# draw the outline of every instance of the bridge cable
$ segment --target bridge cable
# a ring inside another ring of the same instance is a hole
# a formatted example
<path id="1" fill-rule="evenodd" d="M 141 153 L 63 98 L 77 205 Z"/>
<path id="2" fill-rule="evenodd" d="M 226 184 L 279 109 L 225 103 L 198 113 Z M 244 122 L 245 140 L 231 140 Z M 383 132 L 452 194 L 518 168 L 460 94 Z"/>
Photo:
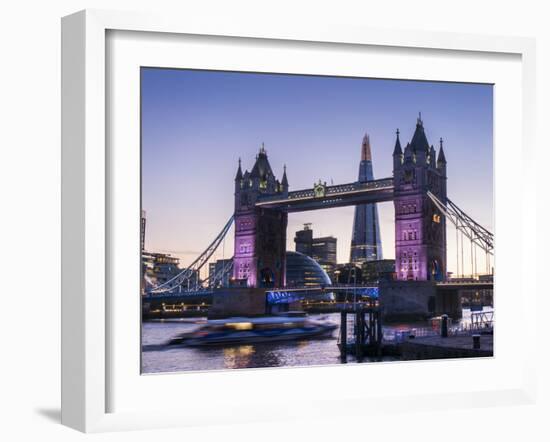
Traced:
<path id="1" fill-rule="evenodd" d="M 446 218 L 447 218 L 464 234 L 471 240 L 488 253 L 493 254 L 494 244 L 494 235 L 478 223 L 448 198 L 442 201 L 430 191 L 427 191 L 427 195 Z"/>
<path id="2" fill-rule="evenodd" d="M 458 241 L 459 235 L 459 231 L 456 227 L 455 229 L 456 235 L 456 277 L 460 276 L 459 275 L 460 268 L 459 265 L 459 239 Z"/>
<path id="3" fill-rule="evenodd" d="M 171 291 L 180 286 L 186 281 L 187 281 L 189 287 L 190 279 L 193 275 L 194 272 L 197 280 L 198 274 L 200 270 L 210 258 L 217 249 L 227 233 L 233 222 L 234 216 L 232 215 L 221 231 L 202 254 L 193 261 L 191 265 L 184 269 L 176 275 L 163 283 L 158 285 L 149 291 L 153 293 L 161 293 Z"/>
<path id="4" fill-rule="evenodd" d="M 477 248 L 474 248 L 474 254 L 475 270 L 474 277 L 476 277 L 478 273 L 477 268 Z"/>
<path id="5" fill-rule="evenodd" d="M 213 274 L 208 276 L 207 278 L 201 281 L 203 286 L 208 286 L 212 288 L 216 288 L 215 287 L 219 281 L 223 280 L 224 276 L 230 272 L 233 268 L 233 258 L 229 262 L 225 263 L 220 270 Z"/>
<path id="6" fill-rule="evenodd" d="M 225 240 L 226 238 L 225 235 L 223 240 L 222 247 L 222 261 L 223 263 L 222 268 L 225 267 Z M 223 281 L 225 277 L 225 275 L 222 275 L 221 278 L 221 284 L 223 287 Z"/>
<path id="7" fill-rule="evenodd" d="M 460 234 L 460 259 L 462 262 L 462 278 L 464 278 L 464 235 L 461 231 Z"/>
<path id="8" fill-rule="evenodd" d="M 473 254 L 474 244 L 472 240 L 470 240 L 470 246 L 471 264 L 471 277 L 473 280 L 474 276 L 474 261 Z"/>

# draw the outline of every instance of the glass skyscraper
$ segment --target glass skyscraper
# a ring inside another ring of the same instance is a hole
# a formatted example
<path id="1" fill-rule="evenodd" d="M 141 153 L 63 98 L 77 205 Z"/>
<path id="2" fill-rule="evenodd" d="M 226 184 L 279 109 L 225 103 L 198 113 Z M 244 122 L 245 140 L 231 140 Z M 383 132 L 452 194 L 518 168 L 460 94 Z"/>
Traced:
<path id="1" fill-rule="evenodd" d="M 350 256 L 350 263 L 360 265 L 364 262 L 378 260 L 382 259 L 382 249 L 380 237 L 379 223 L 377 205 L 375 204 L 367 204 L 357 205 L 355 209 Z M 370 140 L 367 133 L 363 139 L 361 153 L 358 181 L 363 182 L 374 180 Z"/>

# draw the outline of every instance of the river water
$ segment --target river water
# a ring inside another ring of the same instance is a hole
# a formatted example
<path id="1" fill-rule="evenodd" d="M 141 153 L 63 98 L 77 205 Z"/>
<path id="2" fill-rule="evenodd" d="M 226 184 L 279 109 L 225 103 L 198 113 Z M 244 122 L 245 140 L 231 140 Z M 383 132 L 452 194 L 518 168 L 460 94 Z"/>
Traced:
<path id="1" fill-rule="evenodd" d="M 338 364 L 342 363 L 337 345 L 339 329 L 335 329 L 331 338 L 294 341 L 289 341 L 218 347 L 193 348 L 171 347 L 163 346 L 167 341 L 178 334 L 193 329 L 200 318 L 168 320 L 144 322 L 142 328 L 142 373 L 151 373 L 249 368 L 303 366 Z M 417 327 L 429 327 L 427 322 L 410 324 L 393 324 L 389 326 L 384 326 L 384 335 L 390 335 L 396 331 L 411 329 Z M 339 325 L 340 316 L 338 313 L 326 315 L 308 315 L 313 318 L 326 317 Z M 462 321 L 467 324 L 470 320 L 470 310 L 464 309 Z M 348 356 L 348 363 L 355 363 L 353 356 Z M 367 358 L 363 362 L 370 362 Z"/>

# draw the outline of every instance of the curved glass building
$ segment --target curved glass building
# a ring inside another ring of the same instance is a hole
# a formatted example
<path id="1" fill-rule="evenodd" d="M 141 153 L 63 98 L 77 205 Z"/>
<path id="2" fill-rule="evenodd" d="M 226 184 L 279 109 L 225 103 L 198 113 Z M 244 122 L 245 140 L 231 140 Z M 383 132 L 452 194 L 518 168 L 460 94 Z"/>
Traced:
<path id="1" fill-rule="evenodd" d="M 331 279 L 323 268 L 312 258 L 302 253 L 293 251 L 286 251 L 286 287 L 290 288 L 314 286 L 315 287 L 331 285 Z M 216 269 L 222 265 L 226 265 L 231 260 L 219 260 L 215 263 L 212 263 L 209 268 L 211 275 L 215 273 Z"/>
<path id="2" fill-rule="evenodd" d="M 286 287 L 290 288 L 295 287 L 302 287 L 313 286 L 317 287 L 321 285 L 329 286 L 332 283 L 328 275 L 325 271 L 315 260 L 308 256 L 298 252 L 290 251 L 286 251 Z"/>

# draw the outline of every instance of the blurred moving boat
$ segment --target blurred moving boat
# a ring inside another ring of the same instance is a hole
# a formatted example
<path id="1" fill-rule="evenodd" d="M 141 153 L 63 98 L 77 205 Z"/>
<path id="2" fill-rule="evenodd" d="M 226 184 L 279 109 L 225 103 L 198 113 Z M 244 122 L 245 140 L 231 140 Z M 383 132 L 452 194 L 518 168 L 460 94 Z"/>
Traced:
<path id="1" fill-rule="evenodd" d="M 167 345 L 200 346 L 230 344 L 246 344 L 260 342 L 295 340 L 310 338 L 330 337 L 332 333 L 338 326 L 333 322 L 323 319 L 316 320 L 305 317 L 278 316 L 274 317 L 245 318 L 237 317 L 220 320 L 210 320 L 191 331 L 180 334 L 170 340 Z"/>

